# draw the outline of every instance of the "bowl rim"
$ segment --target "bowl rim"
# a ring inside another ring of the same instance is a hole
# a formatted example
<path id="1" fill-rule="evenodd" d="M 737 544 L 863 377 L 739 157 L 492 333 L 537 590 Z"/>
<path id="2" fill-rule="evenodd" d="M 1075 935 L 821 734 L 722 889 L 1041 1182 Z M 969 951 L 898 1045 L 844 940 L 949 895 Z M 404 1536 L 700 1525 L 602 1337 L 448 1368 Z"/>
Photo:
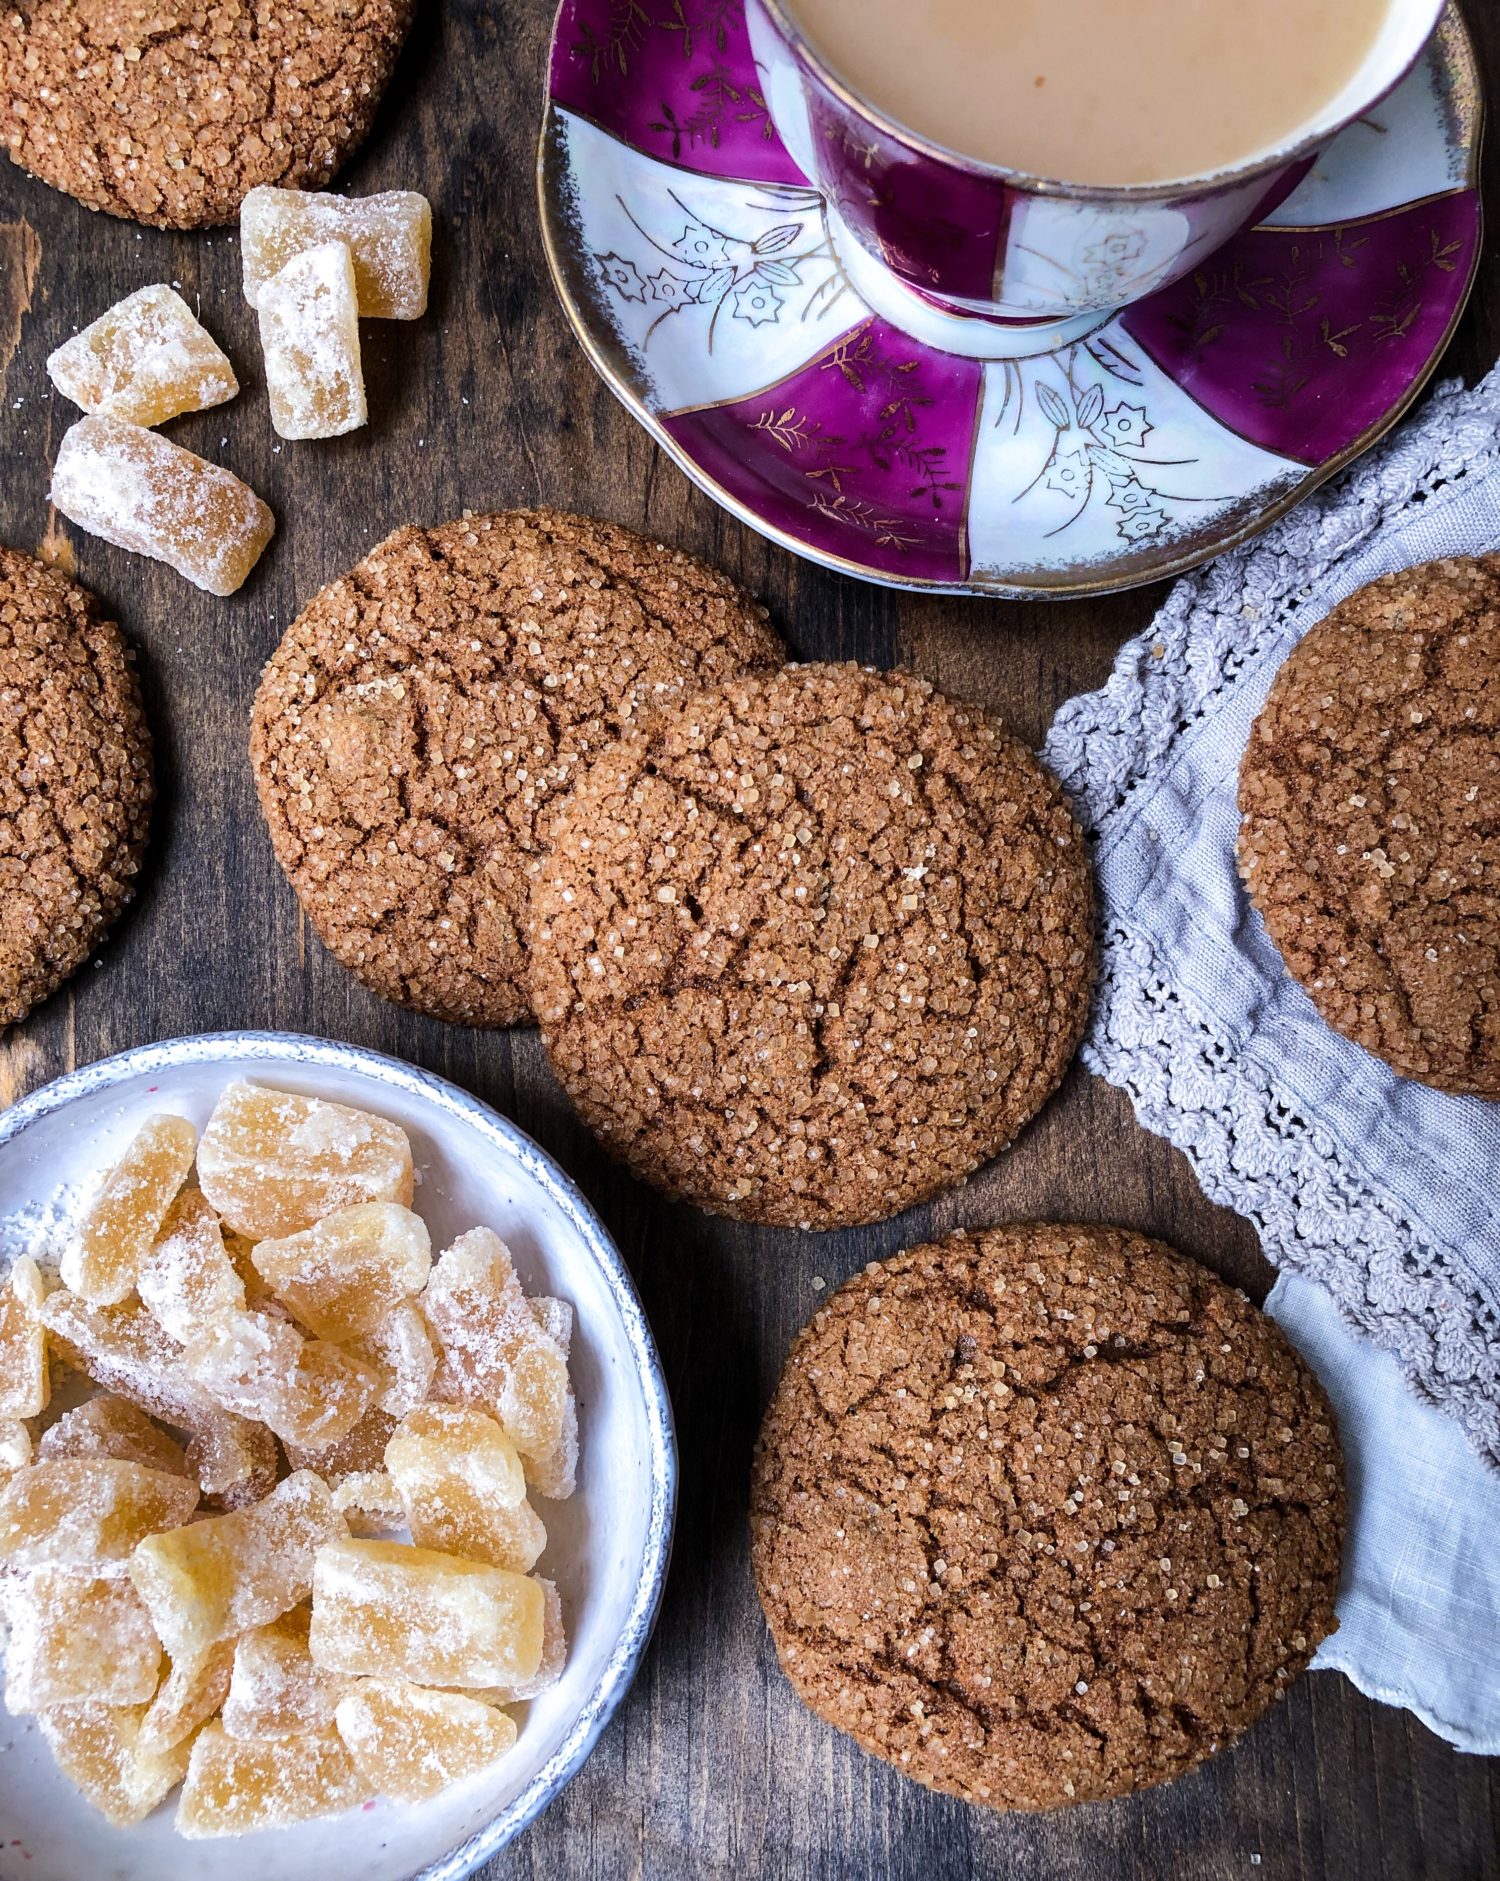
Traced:
<path id="1" fill-rule="evenodd" d="M 412 1874 L 410 1881 L 461 1881 L 528 1827 L 574 1778 L 629 1689 L 658 1615 L 670 1562 L 678 1489 L 678 1456 L 673 1415 L 659 1353 L 634 1282 L 605 1224 L 561 1165 L 515 1123 L 452 1081 L 383 1052 L 303 1034 L 250 1030 L 204 1033 L 134 1047 L 60 1075 L 0 1113 L 0 1150 L 40 1119 L 143 1073 L 184 1064 L 254 1062 L 278 1059 L 363 1074 L 428 1102 L 476 1128 L 513 1159 L 549 1194 L 601 1270 L 624 1328 L 645 1402 L 652 1486 L 642 1570 L 621 1634 L 596 1685 L 557 1747 L 516 1799 L 454 1850 Z"/>

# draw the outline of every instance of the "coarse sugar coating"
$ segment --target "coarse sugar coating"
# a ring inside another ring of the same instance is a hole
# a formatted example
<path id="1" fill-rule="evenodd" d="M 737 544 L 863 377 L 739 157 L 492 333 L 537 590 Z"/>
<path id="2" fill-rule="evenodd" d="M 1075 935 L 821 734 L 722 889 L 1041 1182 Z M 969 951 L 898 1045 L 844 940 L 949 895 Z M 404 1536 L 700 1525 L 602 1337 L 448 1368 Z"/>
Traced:
<path id="1" fill-rule="evenodd" d="M 870 1265 L 833 1295 L 795 1342 L 765 1417 L 755 1457 L 751 1511 L 753 1570 L 782 1665 L 802 1700 L 823 1718 L 924 1784 L 997 1808 L 1042 1809 L 1126 1793 L 1183 1773 L 1238 1736 L 1277 1698 L 1332 1629 L 1346 1514 L 1343 1462 L 1331 1409 L 1317 1381 L 1276 1325 L 1218 1279 L 1161 1244 L 1119 1229 L 1029 1224 L 952 1237 Z"/>
<path id="2" fill-rule="evenodd" d="M 48 374 L 56 388 L 90 415 L 105 415 L 150 428 L 183 413 L 213 407 L 235 397 L 240 389 L 230 362 L 178 293 L 166 284 L 151 284 L 125 297 L 52 352 L 47 361 Z"/>
<path id="3" fill-rule="evenodd" d="M 204 6 L 163 8 L 138 0 L 8 0 L 0 48 L 0 143 L 22 167 L 95 209 L 162 227 L 191 228 L 233 221 L 245 192 L 258 184 L 323 185 L 365 136 L 414 13 L 414 0 L 263 0 L 211 0 Z"/>
<path id="4" fill-rule="evenodd" d="M 428 296 L 432 218 L 430 205 L 422 195 L 411 191 L 390 191 L 356 197 L 260 186 L 247 194 L 240 209 L 240 240 L 245 298 L 255 308 L 265 285 L 304 250 L 330 240 L 346 242 L 352 254 L 360 318 L 414 320 L 425 314 Z"/>
<path id="5" fill-rule="evenodd" d="M 587 1121 L 637 1174 L 714 1212 L 785 1226 L 824 1228 L 883 1219 L 963 1178 L 1003 1147 L 1051 1094 L 1073 1056 L 1087 1013 L 1094 959 L 1092 882 L 1086 844 L 1053 779 L 991 715 L 948 700 L 919 678 L 843 665 L 808 665 L 732 679 L 671 705 L 598 756 L 548 822 L 549 851 L 536 866 L 530 911 L 531 993 L 554 1070 Z"/>
<path id="6" fill-rule="evenodd" d="M 86 1570 L 38 1568 L 10 1588 L 6 1604 L 11 1630 L 6 1659 L 6 1709 L 13 1714 L 36 1712 L 57 1706 L 91 1701 L 113 1706 L 148 1703 L 156 1692 L 162 1652 L 147 1612 L 129 1581 L 121 1575 L 96 1575 Z"/>
<path id="7" fill-rule="evenodd" d="M 1452 1093 L 1500 1099 L 1500 555 L 1433 562 L 1381 577 L 1344 600 L 1306 634 L 1284 663 L 1251 732 L 1239 779 L 1240 873 L 1286 965 L 1329 1025 L 1406 1076 Z"/>
<path id="8" fill-rule="evenodd" d="M 347 244 L 332 240 L 299 253 L 261 289 L 258 305 L 263 363 L 273 426 L 279 436 L 292 440 L 339 436 L 366 424 L 367 408 L 358 325 L 358 306 L 352 257 Z"/>
<path id="9" fill-rule="evenodd" d="M 19 1022 L 83 962 L 134 892 L 154 793 L 151 746 L 132 658 L 115 624 L 103 617 L 95 597 L 24 554 L 0 547 L 0 1026 Z"/>
<path id="10" fill-rule="evenodd" d="M 730 579 L 687 556 L 603 522 L 546 511 L 467 516 L 434 529 L 402 528 L 306 605 L 267 666 L 255 700 L 250 755 L 275 852 L 328 950 L 379 995 L 452 1022 L 503 1026 L 528 1021 L 523 924 L 526 865 L 539 847 L 538 819 L 584 759 L 650 708 L 748 667 L 774 667 L 785 654 L 763 611 Z"/>
<path id="11" fill-rule="evenodd" d="M 187 1476 L 189 1472 L 183 1448 L 131 1403 L 102 1392 L 64 1414 L 48 1427 L 38 1443 L 38 1456 L 43 1459 L 105 1457 L 135 1463 L 170 1475 Z"/>

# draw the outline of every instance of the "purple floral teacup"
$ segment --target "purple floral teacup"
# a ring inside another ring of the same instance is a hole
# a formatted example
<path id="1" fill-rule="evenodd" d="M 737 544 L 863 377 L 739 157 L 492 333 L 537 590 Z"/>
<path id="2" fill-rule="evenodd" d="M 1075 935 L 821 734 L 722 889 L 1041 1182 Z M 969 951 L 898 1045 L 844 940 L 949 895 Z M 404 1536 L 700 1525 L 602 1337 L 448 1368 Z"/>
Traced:
<path id="1" fill-rule="evenodd" d="M 1237 232 L 1265 216 L 1291 191 L 1335 134 L 1381 99 L 1413 65 L 1436 26 L 1444 0 L 1395 0 L 1364 65 L 1323 111 L 1280 148 L 1217 174 L 1172 183 L 1117 187 L 1083 186 L 1012 171 L 944 149 L 899 126 L 853 93 L 811 47 L 781 0 L 746 0 L 747 24 L 764 95 L 777 130 L 798 164 L 825 195 L 834 248 L 858 293 L 881 315 L 929 345 L 974 358 L 1025 357 L 1082 337 L 1121 308 L 1184 275 Z"/>

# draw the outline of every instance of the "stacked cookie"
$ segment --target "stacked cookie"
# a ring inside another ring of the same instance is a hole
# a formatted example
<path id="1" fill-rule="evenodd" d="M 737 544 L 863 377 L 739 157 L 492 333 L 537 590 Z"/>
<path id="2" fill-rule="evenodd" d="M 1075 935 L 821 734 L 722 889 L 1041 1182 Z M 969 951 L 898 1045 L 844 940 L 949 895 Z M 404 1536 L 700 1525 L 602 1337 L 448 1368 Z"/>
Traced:
<path id="1" fill-rule="evenodd" d="M 438 530 L 401 530 L 303 611 L 269 665 L 255 705 L 252 756 L 276 852 L 328 947 L 379 993 L 448 1020 L 512 1025 L 535 1013 L 560 1081 L 603 1141 L 638 1174 L 713 1211 L 781 1225 L 822 1228 L 883 1219 L 964 1177 L 1009 1142 L 1058 1084 L 1082 1033 L 1093 967 L 1093 901 L 1086 845 L 1053 780 L 998 722 L 912 678 L 844 666 L 787 666 L 763 610 L 716 572 L 627 533 L 571 516 L 468 517 Z"/>

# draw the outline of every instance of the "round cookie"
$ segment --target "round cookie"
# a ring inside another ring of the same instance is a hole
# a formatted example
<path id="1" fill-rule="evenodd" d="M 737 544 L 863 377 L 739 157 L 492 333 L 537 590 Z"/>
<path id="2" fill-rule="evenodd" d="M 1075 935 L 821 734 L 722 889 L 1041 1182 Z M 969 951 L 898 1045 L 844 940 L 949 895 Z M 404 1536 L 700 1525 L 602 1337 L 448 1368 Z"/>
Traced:
<path id="1" fill-rule="evenodd" d="M 1380 578 L 1343 601 L 1304 637 L 1283 665 L 1254 727 L 1241 765 L 1239 862 L 1244 882 L 1286 964 L 1330 1026 L 1411 1078 L 1453 1093 L 1500 1099 L 1500 556 L 1435 562 Z"/>
<path id="2" fill-rule="evenodd" d="M 582 758 L 623 731 L 644 709 L 752 665 L 776 666 L 785 652 L 763 609 L 728 578 L 694 559 L 603 522 L 552 512 L 473 515 L 435 529 L 402 528 L 306 606 L 267 665 L 254 704 L 250 755 L 275 851 L 325 946 L 369 987 L 390 1000 L 456 1023 L 503 1026 L 530 1020 L 520 928 L 540 816 Z"/>
<path id="3" fill-rule="evenodd" d="M 754 1464 L 751 1515 L 753 1572 L 784 1672 L 810 1709 L 921 1783 L 994 1808 L 1035 1810 L 1123 1794 L 1181 1774 L 1233 1740 L 1273 1703 L 1332 1629 L 1347 1503 L 1335 1418 L 1319 1384 L 1277 1326 L 1215 1277 L 1159 1243 L 1119 1229 L 1027 1224 L 956 1236 L 871 1265 L 835 1293 L 796 1340 L 764 1420 Z"/>
<path id="4" fill-rule="evenodd" d="M 322 188 L 367 133 L 414 13 L 416 0 L 288 0 L 159 9 L 112 0 L 7 0 L 7 29 L 0 37 L 0 139 L 18 164 L 93 208 L 155 226 L 189 228 L 234 222 L 246 191 L 258 184 Z"/>
<path id="5" fill-rule="evenodd" d="M 115 624 L 103 617 L 95 597 L 26 555 L 0 547 L 0 1025 L 16 1024 L 82 964 L 131 895 L 148 830 L 153 791 L 151 746 L 132 659 Z"/>
<path id="6" fill-rule="evenodd" d="M 883 1219 L 963 1178 L 1003 1147 L 1043 1103 L 1067 1069 L 1085 1022 L 1093 970 L 1093 895 L 1087 848 L 1054 780 L 993 717 L 947 700 L 921 679 L 845 665 L 808 665 L 737 678 L 673 704 L 596 758 L 549 822 L 550 849 L 536 871 L 530 913 L 532 999 L 555 1071 L 587 1121 L 639 1175 L 712 1211 L 779 1225 L 825 1228 Z"/>

